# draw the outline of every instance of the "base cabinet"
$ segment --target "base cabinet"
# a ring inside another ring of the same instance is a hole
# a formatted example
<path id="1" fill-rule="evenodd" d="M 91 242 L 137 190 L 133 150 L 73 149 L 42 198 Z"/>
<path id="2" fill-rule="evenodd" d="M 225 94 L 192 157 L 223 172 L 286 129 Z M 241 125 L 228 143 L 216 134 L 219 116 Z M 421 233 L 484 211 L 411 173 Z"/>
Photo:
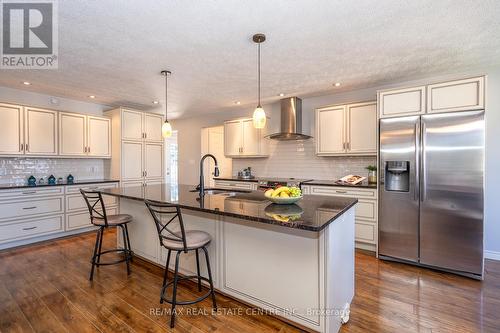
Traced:
<path id="1" fill-rule="evenodd" d="M 119 182 L 107 182 L 81 185 L 51 186 L 0 190 L 0 249 L 3 249 L 33 243 L 51 238 L 55 238 L 92 229 L 88 209 L 84 200 L 79 192 L 80 188 L 87 190 L 96 190 L 116 187 Z M 118 199 L 107 196 L 104 200 L 107 214 L 118 214 Z"/>
<path id="2" fill-rule="evenodd" d="M 378 240 L 378 196 L 377 189 L 356 188 L 333 186 L 307 185 L 302 185 L 302 191 L 305 194 L 348 197 L 353 198 L 357 198 L 358 202 L 356 206 L 355 219 L 355 235 L 356 247 L 359 248 L 376 252 Z"/>

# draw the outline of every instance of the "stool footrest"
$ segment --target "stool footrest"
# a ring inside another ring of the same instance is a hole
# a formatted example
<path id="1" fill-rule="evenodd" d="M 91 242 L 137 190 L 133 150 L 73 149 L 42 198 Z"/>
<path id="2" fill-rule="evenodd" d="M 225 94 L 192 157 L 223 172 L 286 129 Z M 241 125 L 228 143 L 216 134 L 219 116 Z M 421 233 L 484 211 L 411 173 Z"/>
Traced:
<path id="1" fill-rule="evenodd" d="M 100 259 L 101 256 L 105 254 L 112 253 L 117 253 L 122 252 L 125 256 L 124 258 L 111 262 L 105 262 L 101 263 L 95 262 L 94 265 L 97 266 L 101 266 L 112 265 L 127 261 L 127 260 L 132 258 L 133 254 L 133 251 L 123 248 L 117 248 L 119 249 L 114 249 L 103 251 L 100 253 L 96 254 L 95 258 L 93 259 Z"/>
<path id="2" fill-rule="evenodd" d="M 191 305 L 202 301 L 207 298 L 211 295 L 211 290 L 209 289 L 207 293 L 194 300 L 190 301 L 182 301 L 176 300 L 175 304 L 178 305 Z M 161 292 L 161 300 L 162 300 L 172 305 L 173 301 L 172 299 L 168 299 L 164 297 L 166 291 L 168 287 L 174 283 L 174 281 L 171 281 L 162 287 Z M 195 279 L 199 279 L 197 275 L 189 275 L 191 276 L 186 276 L 178 277 L 178 281 Z M 209 279 L 202 276 L 199 278 L 204 281 L 209 283 L 210 281 Z"/>

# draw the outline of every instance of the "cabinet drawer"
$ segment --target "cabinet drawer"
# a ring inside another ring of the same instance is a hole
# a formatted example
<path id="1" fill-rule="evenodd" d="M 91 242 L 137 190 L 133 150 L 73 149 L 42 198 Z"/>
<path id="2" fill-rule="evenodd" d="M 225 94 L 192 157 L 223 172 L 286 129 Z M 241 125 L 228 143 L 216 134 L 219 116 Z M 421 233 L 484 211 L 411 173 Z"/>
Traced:
<path id="1" fill-rule="evenodd" d="M 252 182 L 247 182 L 227 181 L 215 180 L 214 185 L 215 187 L 224 188 L 233 188 L 240 189 L 253 190 L 257 184 Z"/>
<path id="2" fill-rule="evenodd" d="M 429 113 L 448 112 L 469 110 L 480 109 L 484 109 L 484 77 L 473 78 L 430 85 L 428 87 L 428 101 L 427 110 Z"/>
<path id="3" fill-rule="evenodd" d="M 86 190 L 99 190 L 109 188 L 116 188 L 118 184 L 118 182 L 113 182 L 115 183 L 98 183 L 92 184 L 78 185 L 74 185 L 66 186 L 66 194 L 79 193 L 80 188 L 81 189 Z"/>
<path id="4" fill-rule="evenodd" d="M 0 200 L 20 198 L 28 198 L 41 196 L 60 195 L 64 193 L 64 186 L 55 186 L 53 187 L 35 187 L 25 188 L 6 190 L 0 190 Z"/>
<path id="5" fill-rule="evenodd" d="M 67 212 L 83 210 L 87 210 L 87 206 L 81 194 L 73 194 L 75 195 L 70 195 L 66 196 L 66 210 Z M 106 195 L 102 195 L 103 199 L 106 208 L 107 208 L 111 206 L 116 206 L 118 203 L 118 198 L 113 196 Z"/>
<path id="6" fill-rule="evenodd" d="M 31 220 L 19 222 L 12 222 L 0 224 L 0 243 L 39 236 L 46 234 L 63 231 L 63 215 L 58 215 L 44 218 L 38 218 Z"/>
<path id="7" fill-rule="evenodd" d="M 80 212 L 76 213 L 66 214 L 66 220 L 65 222 L 67 231 L 77 229 L 84 228 L 92 226 L 91 222 L 90 221 L 90 216 L 88 211 L 84 211 L 86 212 Z M 106 209 L 107 214 L 109 215 L 113 215 L 118 213 L 118 210 L 115 206 L 115 208 Z"/>
<path id="8" fill-rule="evenodd" d="M 376 226 L 373 224 L 368 223 L 364 223 L 356 221 L 355 226 L 355 240 L 357 241 L 375 244 L 376 242 Z"/>
<path id="9" fill-rule="evenodd" d="M 43 214 L 55 214 L 64 212 L 64 206 L 63 197 L 55 197 L 51 198 L 47 198 L 35 200 L 9 201 L 5 201 L 0 204 L 0 219 L 4 220 L 24 217 Z"/>
<path id="10" fill-rule="evenodd" d="M 358 202 L 356 206 L 356 218 L 358 218 L 375 222 L 377 219 L 377 201 L 373 200 L 370 200 L 358 199 Z"/>
<path id="11" fill-rule="evenodd" d="M 343 187 L 323 186 L 309 185 L 309 194 L 320 195 L 324 195 L 339 196 L 357 198 L 368 198 L 377 199 L 377 190 L 373 189 L 353 188 Z"/>

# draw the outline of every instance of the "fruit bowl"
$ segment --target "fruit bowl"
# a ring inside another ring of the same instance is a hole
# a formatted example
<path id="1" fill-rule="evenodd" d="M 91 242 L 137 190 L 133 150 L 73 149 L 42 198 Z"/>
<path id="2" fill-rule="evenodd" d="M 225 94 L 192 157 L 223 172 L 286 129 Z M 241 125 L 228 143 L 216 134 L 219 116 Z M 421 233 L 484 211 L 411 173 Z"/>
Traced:
<path id="1" fill-rule="evenodd" d="M 293 204 L 299 201 L 303 197 L 301 194 L 300 196 L 294 197 L 267 197 L 268 200 L 276 204 L 280 204 L 282 205 L 289 204 Z"/>
<path id="2" fill-rule="evenodd" d="M 270 201 L 276 204 L 293 204 L 302 199 L 302 193 L 299 187 L 289 187 L 283 186 L 274 189 L 270 189 L 265 192 L 265 197 Z"/>

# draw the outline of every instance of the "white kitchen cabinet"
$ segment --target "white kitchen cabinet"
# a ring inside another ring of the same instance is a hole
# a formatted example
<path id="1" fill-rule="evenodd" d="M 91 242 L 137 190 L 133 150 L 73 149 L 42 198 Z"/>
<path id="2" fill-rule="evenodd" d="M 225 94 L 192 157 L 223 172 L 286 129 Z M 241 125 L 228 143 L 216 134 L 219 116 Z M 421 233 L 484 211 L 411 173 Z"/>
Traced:
<path id="1" fill-rule="evenodd" d="M 360 103 L 347 105 L 347 122 L 346 126 L 347 130 L 347 152 L 353 154 L 377 154 L 377 109 L 376 102 L 371 102 L 369 103 Z"/>
<path id="2" fill-rule="evenodd" d="M 25 126 L 24 130 L 25 140 L 25 155 L 58 155 L 58 112 L 56 111 L 25 107 Z"/>
<path id="3" fill-rule="evenodd" d="M 484 109 L 485 105 L 485 96 L 484 83 L 485 79 L 482 75 L 481 77 L 470 78 L 466 79 L 435 84 L 427 86 L 427 92 L 428 96 L 427 105 L 427 113 L 435 113 L 461 111 Z"/>
<path id="4" fill-rule="evenodd" d="M 426 86 L 418 86 L 409 88 L 392 90 L 387 90 L 378 92 L 378 97 L 379 117 L 382 118 L 410 115 L 416 115 L 425 113 L 426 107 Z"/>
<path id="5" fill-rule="evenodd" d="M 144 154 L 144 177 L 147 179 L 161 179 L 163 176 L 163 144 L 159 143 L 150 143 L 146 142 L 143 144 Z"/>
<path id="6" fill-rule="evenodd" d="M 334 107 L 316 110 L 316 135 L 317 139 L 316 146 L 316 151 L 318 155 L 342 154 L 346 152 L 346 148 L 345 144 L 346 140 L 345 110 L 346 110 L 345 106 L 338 106 Z"/>
<path id="7" fill-rule="evenodd" d="M 0 106 L 0 155 L 12 155 L 23 154 L 24 150 L 24 129 L 23 131 L 24 124 L 23 107 L 21 106 L 6 104 L 1 103 Z"/>
<path id="8" fill-rule="evenodd" d="M 355 211 L 355 233 L 356 247 L 367 250 L 376 251 L 378 239 L 377 235 L 378 229 L 378 194 L 376 188 L 343 187 L 337 186 L 332 186 L 316 185 L 302 185 L 301 187 L 304 194 L 311 195 L 334 196 L 353 198 L 359 199 Z"/>
<path id="9" fill-rule="evenodd" d="M 238 158 L 251 157 L 268 157 L 268 140 L 265 136 L 267 132 L 267 123 L 265 129 L 258 129 L 254 128 L 252 118 L 241 119 L 224 122 L 224 153 L 226 157 Z"/>
<path id="10" fill-rule="evenodd" d="M 59 112 L 59 140 L 60 154 L 66 156 L 93 157 L 111 157 L 111 124 L 110 119 L 101 117 L 83 115 L 74 113 Z"/>
<path id="11" fill-rule="evenodd" d="M 122 181 L 137 180 L 141 180 L 144 176 L 143 161 L 143 143 L 134 141 L 122 141 L 122 158 L 124 162 L 121 166 L 121 177 Z"/>
<path id="12" fill-rule="evenodd" d="M 241 151 L 242 144 L 241 121 L 229 121 L 224 123 L 224 152 L 225 156 L 236 156 L 240 155 Z"/>
<path id="13" fill-rule="evenodd" d="M 119 108 L 105 112 L 110 117 L 112 125 L 112 146 L 115 152 L 111 158 L 110 169 L 112 178 L 120 179 L 123 185 L 138 186 L 144 186 L 147 182 L 152 180 L 163 182 L 165 177 L 164 168 L 164 140 L 162 136 L 161 129 L 163 122 L 163 117 L 160 115 L 122 108 Z"/>
<path id="14" fill-rule="evenodd" d="M 87 116 L 87 155 L 97 157 L 111 157 L 111 122 L 109 118 L 96 117 L 92 116 Z"/>
<path id="15" fill-rule="evenodd" d="M 146 141 L 151 142 L 163 142 L 162 130 L 161 130 L 163 123 L 163 117 L 160 115 L 144 113 L 143 123 L 144 127 L 144 137 Z"/>
<path id="16" fill-rule="evenodd" d="M 376 102 L 367 102 L 344 105 L 340 105 L 322 108 L 316 110 L 316 154 L 320 156 L 338 156 L 361 155 L 376 155 L 377 149 L 377 127 Z"/>
<path id="17" fill-rule="evenodd" d="M 61 112 L 59 115 L 59 146 L 61 155 L 72 156 L 86 156 L 87 152 L 86 138 L 87 136 L 86 128 L 87 124 L 87 119 L 85 115 Z"/>
<path id="18" fill-rule="evenodd" d="M 144 138 L 144 134 L 142 124 L 143 114 L 142 112 L 125 109 L 122 109 L 121 114 L 121 131 L 123 140 L 137 140 L 142 141 Z"/>

